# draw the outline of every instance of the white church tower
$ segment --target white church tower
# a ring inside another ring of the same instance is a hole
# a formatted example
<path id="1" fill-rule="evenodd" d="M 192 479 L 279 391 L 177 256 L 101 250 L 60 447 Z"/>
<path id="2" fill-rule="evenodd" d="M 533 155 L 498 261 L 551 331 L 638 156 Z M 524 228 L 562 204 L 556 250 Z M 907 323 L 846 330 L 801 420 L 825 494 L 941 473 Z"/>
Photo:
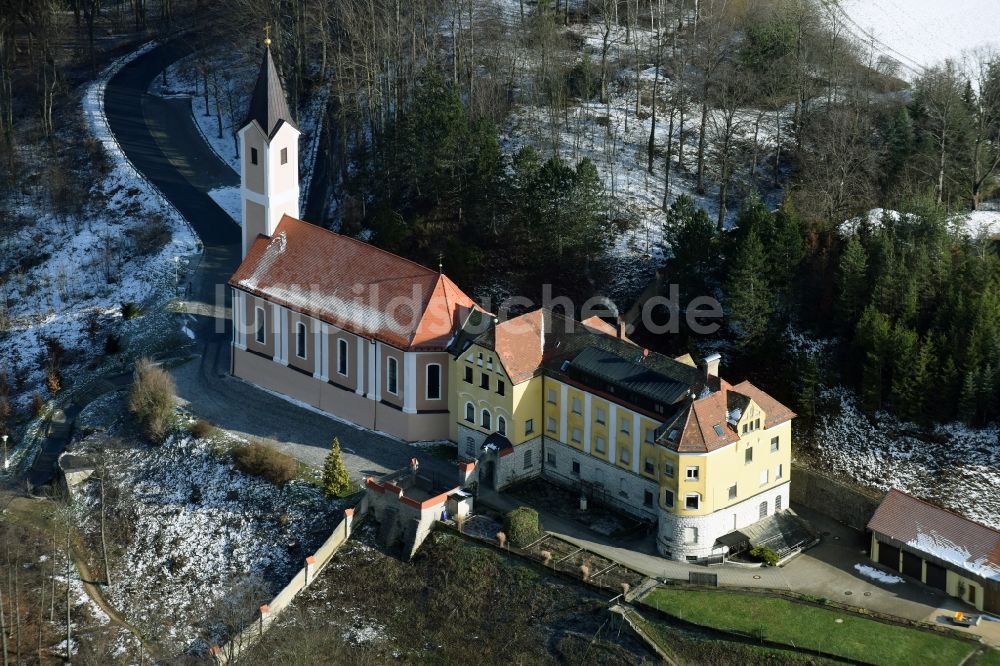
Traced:
<path id="1" fill-rule="evenodd" d="M 292 118 L 283 87 L 270 51 L 270 38 L 265 40 L 266 48 L 244 126 L 238 132 L 241 154 L 242 256 L 246 257 L 249 248 L 259 234 L 271 236 L 284 214 L 299 218 L 298 130 Z"/>

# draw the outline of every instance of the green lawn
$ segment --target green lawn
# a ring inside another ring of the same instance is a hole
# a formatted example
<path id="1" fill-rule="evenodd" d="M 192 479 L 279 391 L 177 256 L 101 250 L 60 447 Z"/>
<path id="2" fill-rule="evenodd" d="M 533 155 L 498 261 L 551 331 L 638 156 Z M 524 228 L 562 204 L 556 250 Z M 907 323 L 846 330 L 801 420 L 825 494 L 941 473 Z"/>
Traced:
<path id="1" fill-rule="evenodd" d="M 747 634 L 808 651 L 814 650 L 882 665 L 910 666 L 918 663 L 959 664 L 975 647 L 955 639 L 911 628 L 887 624 L 852 614 L 758 594 L 705 590 L 688 590 L 662 587 L 654 590 L 642 599 L 642 603 L 684 620 L 705 626 Z"/>
<path id="2" fill-rule="evenodd" d="M 976 666 L 1000 666 L 1000 650 L 996 649 L 987 649 L 983 656 L 976 662 Z"/>

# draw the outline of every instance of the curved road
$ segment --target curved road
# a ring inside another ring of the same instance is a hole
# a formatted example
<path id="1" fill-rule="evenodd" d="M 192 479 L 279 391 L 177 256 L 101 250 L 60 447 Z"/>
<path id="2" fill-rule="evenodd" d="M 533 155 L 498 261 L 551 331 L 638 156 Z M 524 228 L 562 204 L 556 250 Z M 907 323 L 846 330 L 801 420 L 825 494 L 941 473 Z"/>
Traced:
<path id="1" fill-rule="evenodd" d="M 338 436 L 345 451 L 344 460 L 356 478 L 362 474 L 375 474 L 404 467 L 415 454 L 421 461 L 422 469 L 444 483 L 455 481 L 457 469 L 446 461 L 387 437 L 324 416 L 285 401 L 230 376 L 229 316 L 227 311 L 228 289 L 225 285 L 241 259 L 240 228 L 206 193 L 213 188 L 240 184 L 237 175 L 208 147 L 194 123 L 188 99 L 164 99 L 146 92 L 153 81 L 171 63 L 193 51 L 190 45 L 180 39 L 155 48 L 122 68 L 106 85 L 105 110 L 111 129 L 129 159 L 189 221 L 204 243 L 204 254 L 193 280 L 190 298 L 183 309 L 197 318 L 196 335 L 199 357 L 173 370 L 179 395 L 191 412 L 225 429 L 250 437 L 264 438 L 309 465 L 321 466 L 334 436 Z"/>

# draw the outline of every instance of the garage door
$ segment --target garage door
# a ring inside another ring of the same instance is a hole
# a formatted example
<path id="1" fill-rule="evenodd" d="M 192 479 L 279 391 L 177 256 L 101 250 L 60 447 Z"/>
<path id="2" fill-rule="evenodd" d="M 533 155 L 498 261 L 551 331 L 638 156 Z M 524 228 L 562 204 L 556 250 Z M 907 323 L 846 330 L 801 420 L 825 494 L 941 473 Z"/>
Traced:
<path id="1" fill-rule="evenodd" d="M 946 568 L 927 562 L 926 566 L 927 572 L 926 584 L 930 586 L 942 590 L 946 590 Z"/>
<path id="2" fill-rule="evenodd" d="M 922 578 L 922 558 L 910 552 L 904 551 L 903 554 L 903 573 L 919 580 Z"/>
<path id="3" fill-rule="evenodd" d="M 879 550 L 878 562 L 894 571 L 899 571 L 899 562 L 900 552 L 899 548 L 887 544 L 879 541 Z"/>

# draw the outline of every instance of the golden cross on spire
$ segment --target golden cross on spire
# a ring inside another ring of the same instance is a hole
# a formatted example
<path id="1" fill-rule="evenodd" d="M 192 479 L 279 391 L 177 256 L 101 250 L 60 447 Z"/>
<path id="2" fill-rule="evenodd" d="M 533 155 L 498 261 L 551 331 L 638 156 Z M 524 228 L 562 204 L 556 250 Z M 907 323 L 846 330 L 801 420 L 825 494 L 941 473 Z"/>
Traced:
<path id="1" fill-rule="evenodd" d="M 270 30 L 271 30 L 270 23 L 265 24 L 265 36 L 264 43 L 265 47 L 269 47 L 271 45 Z"/>

